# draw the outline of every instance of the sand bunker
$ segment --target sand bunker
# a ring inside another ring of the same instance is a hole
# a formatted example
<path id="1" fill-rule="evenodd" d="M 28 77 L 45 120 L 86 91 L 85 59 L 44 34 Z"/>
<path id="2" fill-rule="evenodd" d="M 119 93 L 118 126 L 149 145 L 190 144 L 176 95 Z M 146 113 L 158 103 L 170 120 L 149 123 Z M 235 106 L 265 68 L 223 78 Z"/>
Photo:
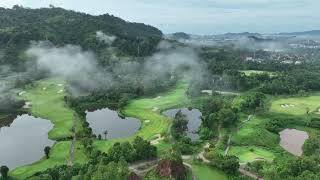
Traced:
<path id="1" fill-rule="evenodd" d="M 150 120 L 146 120 L 143 122 L 147 123 L 150 123 Z"/>
<path id="2" fill-rule="evenodd" d="M 159 108 L 157 107 L 153 107 L 152 111 L 155 112 L 159 110 Z"/>
<path id="3" fill-rule="evenodd" d="M 63 90 L 60 90 L 56 93 L 60 94 L 63 93 Z"/>
<path id="4" fill-rule="evenodd" d="M 23 91 L 17 94 L 20 96 L 21 96 L 27 92 L 25 91 Z"/>
<path id="5" fill-rule="evenodd" d="M 201 92 L 204 94 L 212 95 L 212 90 L 202 90 Z"/>
<path id="6" fill-rule="evenodd" d="M 161 136 L 161 134 L 157 134 L 155 135 L 156 139 L 149 142 L 151 143 L 149 144 L 154 145 L 159 144 L 160 141 L 164 140 L 164 137 Z"/>
<path id="7" fill-rule="evenodd" d="M 157 96 L 159 97 L 154 98 L 154 100 L 157 100 L 161 98 L 161 96 Z"/>
<path id="8" fill-rule="evenodd" d="M 281 106 L 282 108 L 286 108 L 295 107 L 295 105 L 291 104 L 281 104 Z"/>
<path id="9" fill-rule="evenodd" d="M 280 142 L 280 146 L 284 148 L 287 151 L 297 156 L 301 156 L 303 152 L 302 147 L 304 143 L 309 137 L 307 132 L 294 129 L 286 129 L 280 132 L 280 134 L 281 141 Z"/>
<path id="10" fill-rule="evenodd" d="M 64 85 L 62 84 L 57 84 L 57 86 L 62 87 Z"/>
<path id="11" fill-rule="evenodd" d="M 41 88 L 44 90 L 45 90 L 48 88 L 46 87 Z"/>
<path id="12" fill-rule="evenodd" d="M 25 106 L 24 104 L 23 108 L 27 109 L 31 107 L 32 103 L 30 102 L 25 102 Z"/>

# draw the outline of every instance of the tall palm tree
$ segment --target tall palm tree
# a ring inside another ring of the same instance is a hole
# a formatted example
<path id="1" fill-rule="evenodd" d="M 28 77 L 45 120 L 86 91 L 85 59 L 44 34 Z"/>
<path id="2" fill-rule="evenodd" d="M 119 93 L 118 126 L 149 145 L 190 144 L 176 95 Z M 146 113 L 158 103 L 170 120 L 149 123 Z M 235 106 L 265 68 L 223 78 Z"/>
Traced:
<path id="1" fill-rule="evenodd" d="M 102 133 L 104 133 L 105 139 L 106 141 L 107 137 L 108 131 L 106 130 Z"/>

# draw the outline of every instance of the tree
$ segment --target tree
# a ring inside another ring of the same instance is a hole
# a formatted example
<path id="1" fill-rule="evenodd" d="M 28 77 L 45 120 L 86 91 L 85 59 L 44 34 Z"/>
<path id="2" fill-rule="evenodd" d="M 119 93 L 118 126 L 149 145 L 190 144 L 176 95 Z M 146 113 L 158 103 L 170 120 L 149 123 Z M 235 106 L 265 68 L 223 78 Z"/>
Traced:
<path id="1" fill-rule="evenodd" d="M 228 108 L 223 108 L 218 112 L 217 117 L 219 121 L 224 127 L 228 127 L 233 124 L 238 120 L 238 116 L 235 112 L 234 113 L 232 109 Z"/>
<path id="2" fill-rule="evenodd" d="M 0 171 L 0 172 L 2 176 L 2 177 L 7 178 L 8 176 L 9 168 L 6 166 L 1 166 Z"/>
<path id="3" fill-rule="evenodd" d="M 50 146 L 46 146 L 44 149 L 45 154 L 47 159 L 49 159 L 49 154 L 51 150 L 51 147 Z"/>
<path id="4" fill-rule="evenodd" d="M 185 115 L 180 111 L 182 110 L 179 110 L 176 114 L 174 119 L 172 123 L 171 131 L 172 135 L 175 139 L 179 139 L 185 132 L 188 128 L 187 126 L 188 124 L 188 120 L 187 120 Z"/>
<path id="5" fill-rule="evenodd" d="M 106 141 L 107 137 L 108 131 L 106 130 L 102 133 L 104 133 L 105 139 Z"/>
<path id="6" fill-rule="evenodd" d="M 140 137 L 137 136 L 133 141 L 133 146 L 135 150 L 136 154 L 136 160 L 140 160 L 152 158 L 156 157 L 157 153 L 157 150 L 155 146 L 151 145 L 149 141 L 144 140 Z"/>

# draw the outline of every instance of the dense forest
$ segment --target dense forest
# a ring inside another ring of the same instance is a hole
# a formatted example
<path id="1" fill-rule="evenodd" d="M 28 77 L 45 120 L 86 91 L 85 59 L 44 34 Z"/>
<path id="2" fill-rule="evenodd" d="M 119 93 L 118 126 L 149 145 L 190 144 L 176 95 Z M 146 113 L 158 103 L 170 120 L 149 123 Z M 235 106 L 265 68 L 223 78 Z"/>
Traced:
<path id="1" fill-rule="evenodd" d="M 8 64 L 18 69 L 22 59 L 21 54 L 29 45 L 30 41 L 42 41 L 47 40 L 58 46 L 70 44 L 80 45 L 82 48 L 92 50 L 98 54 L 103 53 L 107 45 L 97 40 L 95 32 L 100 31 L 110 36 L 115 36 L 116 38 L 112 45 L 118 49 L 119 54 L 134 56 L 144 56 L 152 54 L 155 50 L 155 48 L 162 36 L 161 31 L 153 27 L 139 23 L 133 23 L 127 22 L 121 19 L 108 14 L 97 16 L 72 11 L 54 7 L 50 8 L 30 9 L 16 6 L 11 9 L 0 8 L 0 49 L 3 56 L 0 60 L 1 64 Z M 99 60 L 103 63 L 103 59 Z"/>

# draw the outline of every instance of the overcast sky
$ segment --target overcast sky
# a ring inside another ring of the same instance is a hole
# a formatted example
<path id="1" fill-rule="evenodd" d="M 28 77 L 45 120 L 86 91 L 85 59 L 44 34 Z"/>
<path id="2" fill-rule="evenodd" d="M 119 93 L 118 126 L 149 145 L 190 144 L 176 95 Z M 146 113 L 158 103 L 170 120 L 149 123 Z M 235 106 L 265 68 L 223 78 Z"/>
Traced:
<path id="1" fill-rule="evenodd" d="M 140 22 L 152 25 L 159 28 L 165 33 L 170 33 L 180 31 L 196 34 L 216 34 L 230 32 L 246 32 L 244 31 L 266 33 L 302 31 L 320 29 L 320 0 L 0 0 L 0 6 L 5 7 L 11 7 L 16 4 L 34 8 L 42 7 L 46 7 L 50 4 L 68 9 L 84 12 L 95 15 L 107 13 L 117 16 L 129 21 Z"/>

